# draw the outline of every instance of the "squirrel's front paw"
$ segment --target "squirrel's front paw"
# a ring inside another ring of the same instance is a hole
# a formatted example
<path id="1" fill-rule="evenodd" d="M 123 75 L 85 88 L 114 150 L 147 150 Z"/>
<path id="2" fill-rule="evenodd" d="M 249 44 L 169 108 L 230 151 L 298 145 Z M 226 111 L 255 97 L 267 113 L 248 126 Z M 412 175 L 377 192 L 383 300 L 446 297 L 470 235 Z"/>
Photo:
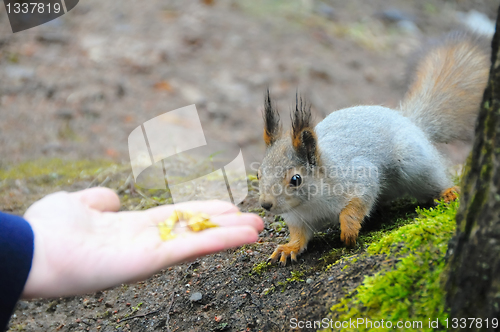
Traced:
<path id="1" fill-rule="evenodd" d="M 273 263 L 275 263 L 279 257 L 281 265 L 285 266 L 287 261 L 288 257 L 290 257 L 292 261 L 297 261 L 297 256 L 306 248 L 308 241 L 309 237 L 307 232 L 303 226 L 289 226 L 290 234 L 290 242 L 284 245 L 279 245 L 268 259 Z"/>
<path id="2" fill-rule="evenodd" d="M 275 263 L 280 257 L 280 262 L 282 266 L 285 266 L 287 262 L 288 257 L 290 257 L 292 262 L 293 261 L 297 262 L 297 254 L 300 253 L 301 249 L 299 245 L 295 244 L 287 243 L 288 244 L 278 246 L 273 253 L 269 258 L 269 260 L 273 263 Z"/>

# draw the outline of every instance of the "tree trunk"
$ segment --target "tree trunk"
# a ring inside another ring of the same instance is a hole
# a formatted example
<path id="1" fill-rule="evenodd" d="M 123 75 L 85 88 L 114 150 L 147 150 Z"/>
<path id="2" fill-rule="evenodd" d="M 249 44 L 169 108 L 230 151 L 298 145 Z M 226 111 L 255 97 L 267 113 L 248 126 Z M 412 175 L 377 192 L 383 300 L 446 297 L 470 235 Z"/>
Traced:
<path id="1" fill-rule="evenodd" d="M 483 99 L 476 126 L 474 146 L 465 168 L 462 186 L 461 204 L 457 216 L 457 233 L 449 247 L 449 277 L 446 284 L 447 296 L 446 300 L 450 309 L 449 324 L 448 328 L 452 330 L 500 330 L 500 324 L 500 136 L 500 58 L 499 54 L 500 36 L 499 16 L 497 17 L 496 30 L 492 43 L 492 64 L 488 83 Z M 458 318 L 458 325 L 451 326 L 453 318 Z M 462 318 L 468 319 L 465 329 L 461 323 Z M 498 325 L 494 327 L 494 317 Z M 478 318 L 482 318 L 481 324 L 478 323 Z M 476 318 L 473 324 L 471 318 Z"/>

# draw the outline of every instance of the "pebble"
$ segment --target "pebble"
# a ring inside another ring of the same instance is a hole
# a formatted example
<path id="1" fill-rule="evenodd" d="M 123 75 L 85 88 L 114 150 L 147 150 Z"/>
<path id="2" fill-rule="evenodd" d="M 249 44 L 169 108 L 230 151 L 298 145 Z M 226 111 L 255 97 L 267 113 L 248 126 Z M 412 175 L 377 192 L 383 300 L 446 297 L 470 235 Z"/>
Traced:
<path id="1" fill-rule="evenodd" d="M 15 79 L 20 80 L 30 79 L 34 77 L 35 76 L 35 72 L 34 68 L 18 65 L 8 65 L 4 67 L 4 72 L 7 78 Z"/>
<path id="2" fill-rule="evenodd" d="M 17 309 L 21 310 L 25 310 L 28 309 L 28 304 L 26 302 L 22 301 L 21 301 L 17 303 Z"/>
<path id="3" fill-rule="evenodd" d="M 402 20 L 397 23 L 397 27 L 407 33 L 413 34 L 417 34 L 420 31 L 418 27 L 414 22 L 407 20 Z"/>
<path id="4" fill-rule="evenodd" d="M 199 292 L 194 292 L 196 293 L 192 293 L 189 299 L 192 302 L 196 302 L 201 300 L 202 298 L 202 294 Z"/>
<path id="5" fill-rule="evenodd" d="M 306 283 L 309 284 L 313 283 L 313 279 L 312 278 L 308 278 L 307 280 L 306 278 Z"/>

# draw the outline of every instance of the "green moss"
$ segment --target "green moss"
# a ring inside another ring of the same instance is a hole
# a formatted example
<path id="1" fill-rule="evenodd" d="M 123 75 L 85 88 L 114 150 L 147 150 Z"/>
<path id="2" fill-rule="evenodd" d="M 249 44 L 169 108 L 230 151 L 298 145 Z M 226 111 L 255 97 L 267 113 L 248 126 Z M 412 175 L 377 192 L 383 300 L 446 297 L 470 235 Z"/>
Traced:
<path id="1" fill-rule="evenodd" d="M 287 281 L 292 282 L 303 282 L 305 281 L 301 278 L 304 276 L 304 272 L 298 271 L 291 271 L 291 278 L 287 278 Z"/>
<path id="2" fill-rule="evenodd" d="M 77 180 L 93 179 L 96 174 L 109 167 L 114 164 L 109 161 L 98 160 L 94 161 L 88 160 L 80 160 L 74 161 L 56 159 L 39 159 L 1 168 L 0 171 L 0 179 L 5 180 L 14 180 L 21 179 L 42 185 L 44 184 L 59 185 L 71 183 Z"/>
<path id="3" fill-rule="evenodd" d="M 110 317 L 112 314 L 110 310 L 106 310 L 105 312 L 101 313 L 97 313 L 95 317 L 98 319 L 102 319 L 105 318 Z"/>
<path id="4" fill-rule="evenodd" d="M 274 285 L 268 288 L 264 291 L 264 295 L 267 295 L 274 292 L 275 291 L 275 287 Z"/>
<path id="5" fill-rule="evenodd" d="M 249 207 L 248 212 L 257 214 L 258 215 L 261 217 L 264 217 L 266 213 L 266 211 L 262 208 L 250 208 Z"/>
<path id="6" fill-rule="evenodd" d="M 419 216 L 415 222 L 398 228 L 386 234 L 378 241 L 372 243 L 367 249 L 368 255 L 384 255 L 398 261 L 395 268 L 384 270 L 364 279 L 363 283 L 347 296 L 331 308 L 334 321 L 344 321 L 355 320 L 359 318 L 368 319 L 374 322 L 383 320 L 392 322 L 394 327 L 398 321 L 422 321 L 422 327 L 413 330 L 430 331 L 429 319 L 442 321 L 448 317 L 445 311 L 444 294 L 441 276 L 445 267 L 445 255 L 449 241 L 455 232 L 455 216 L 458 206 L 457 201 L 446 204 L 441 201 L 437 207 L 426 209 L 417 209 Z M 355 331 L 365 331 L 371 329 L 360 325 Z M 349 327 L 343 331 L 350 331 Z"/>
<path id="7" fill-rule="evenodd" d="M 282 282 L 278 282 L 278 286 L 279 285 L 282 287 L 281 292 L 283 293 L 288 285 L 289 284 L 293 282 L 304 282 L 305 280 L 301 278 L 303 277 L 305 273 L 302 271 L 291 271 L 291 277 Z"/>
<path id="8" fill-rule="evenodd" d="M 263 272 L 267 270 L 271 267 L 272 264 L 270 262 L 264 261 L 259 263 L 258 263 L 253 266 L 252 271 L 257 274 L 261 274 Z"/>
<path id="9" fill-rule="evenodd" d="M 136 305 L 138 306 L 132 307 L 131 306 L 132 311 L 131 314 L 133 314 L 138 311 L 143 304 L 143 302 L 141 302 Z"/>
<path id="10" fill-rule="evenodd" d="M 26 323 L 20 323 L 22 324 L 17 324 L 10 327 L 9 331 L 26 331 Z"/>
<path id="11" fill-rule="evenodd" d="M 319 258 L 319 261 L 326 265 L 325 270 L 325 271 L 329 269 L 343 260 L 343 259 L 355 254 L 356 250 L 344 247 L 343 247 L 341 248 L 334 248 Z"/>

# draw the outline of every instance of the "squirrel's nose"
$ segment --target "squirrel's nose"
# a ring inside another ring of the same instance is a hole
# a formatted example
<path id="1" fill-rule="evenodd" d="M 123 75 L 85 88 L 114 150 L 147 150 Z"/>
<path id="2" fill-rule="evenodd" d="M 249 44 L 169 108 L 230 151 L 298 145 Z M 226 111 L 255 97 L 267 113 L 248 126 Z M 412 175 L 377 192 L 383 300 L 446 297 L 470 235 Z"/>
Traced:
<path id="1" fill-rule="evenodd" d="M 273 204 L 268 202 L 263 202 L 261 205 L 263 208 L 269 211 L 272 208 Z"/>

